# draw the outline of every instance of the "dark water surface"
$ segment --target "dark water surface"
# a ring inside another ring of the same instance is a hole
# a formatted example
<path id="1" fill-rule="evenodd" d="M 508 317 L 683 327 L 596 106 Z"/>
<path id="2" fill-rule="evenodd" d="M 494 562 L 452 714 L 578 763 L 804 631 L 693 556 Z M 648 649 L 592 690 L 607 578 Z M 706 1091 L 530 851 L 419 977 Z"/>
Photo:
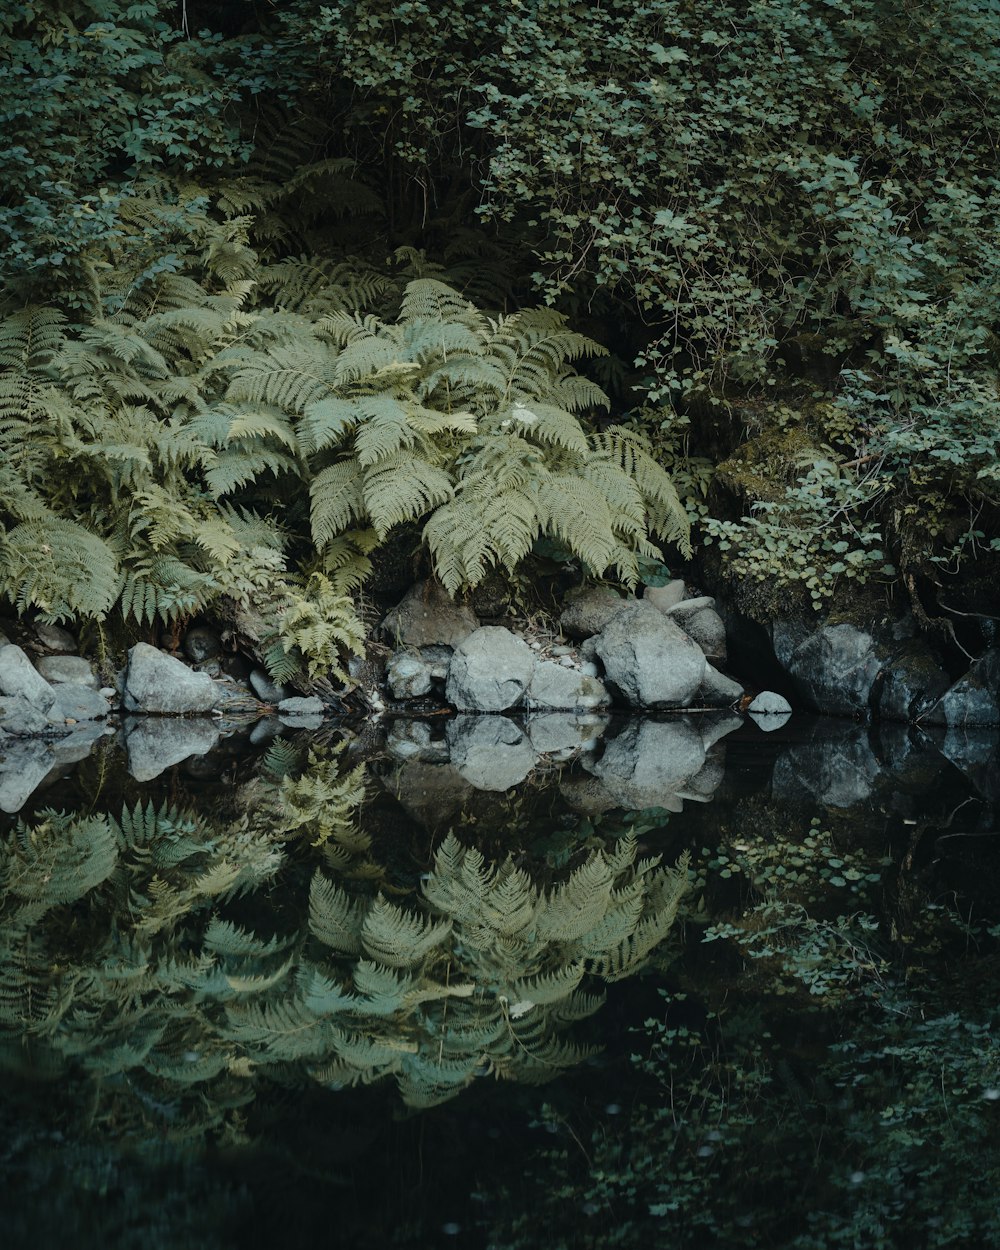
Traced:
<path id="1" fill-rule="evenodd" d="M 529 774 L 508 790 L 493 789 L 527 749 L 518 730 L 458 735 L 443 724 L 341 727 L 253 742 L 238 734 L 151 779 L 111 741 L 75 760 L 0 760 L 0 788 L 10 810 L 0 820 L 0 1246 L 207 1247 L 298 1245 L 553 1247 L 770 1247 L 998 1245 L 1000 1062 L 994 1030 L 1000 974 L 1000 780 L 996 736 L 932 740 L 915 731 L 795 718 L 781 729 L 680 719 L 614 724 L 599 742 L 582 729 L 535 728 Z"/>

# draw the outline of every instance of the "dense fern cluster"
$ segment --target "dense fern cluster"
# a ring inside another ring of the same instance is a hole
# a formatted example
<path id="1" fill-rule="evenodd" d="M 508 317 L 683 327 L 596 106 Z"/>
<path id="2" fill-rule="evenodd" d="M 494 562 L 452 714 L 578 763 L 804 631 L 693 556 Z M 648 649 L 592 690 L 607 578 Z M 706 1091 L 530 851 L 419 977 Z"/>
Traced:
<path id="1" fill-rule="evenodd" d="M 373 554 L 401 525 L 421 526 L 438 576 L 452 592 L 473 586 L 495 565 L 513 571 L 542 536 L 556 539 L 592 572 L 636 580 L 639 558 L 656 553 L 652 538 L 686 541 L 686 518 L 669 481 L 636 434 L 613 427 L 589 434 L 580 417 L 608 404 L 601 390 L 572 366 L 600 349 L 547 309 L 489 316 L 437 277 L 392 278 L 363 263 L 309 257 L 269 260 L 250 244 L 251 217 L 223 216 L 221 208 L 187 238 L 186 273 L 108 273 L 92 264 L 74 314 L 48 306 L 13 307 L 0 322 L 0 589 L 22 612 L 33 608 L 51 619 L 104 618 L 114 610 L 140 623 L 169 622 L 206 609 L 221 596 L 255 605 L 271 624 L 264 651 L 276 677 L 344 675 L 339 659 L 364 640 L 351 599 L 371 571 Z M 219 200 L 253 201 L 266 230 L 274 189 L 233 185 Z M 136 223 L 155 213 L 155 199 L 138 197 L 128 205 Z"/>

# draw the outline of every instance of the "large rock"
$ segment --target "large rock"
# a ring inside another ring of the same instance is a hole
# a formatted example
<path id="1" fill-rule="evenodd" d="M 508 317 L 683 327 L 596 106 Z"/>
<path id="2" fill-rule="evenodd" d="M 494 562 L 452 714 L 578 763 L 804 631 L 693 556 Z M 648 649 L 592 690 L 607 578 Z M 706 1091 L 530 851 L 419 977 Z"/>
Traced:
<path id="1" fill-rule="evenodd" d="M 595 710 L 611 703 L 610 695 L 602 682 L 596 677 L 585 674 L 578 669 L 564 666 L 553 661 L 543 661 L 536 665 L 526 694 L 529 707 L 584 711 Z"/>
<path id="2" fill-rule="evenodd" d="M 189 629 L 185 632 L 182 643 L 183 651 L 193 663 L 202 664 L 220 655 L 222 648 L 221 636 L 214 630 L 204 626 L 197 626 Z"/>
<path id="3" fill-rule="evenodd" d="M 44 679 L 53 686 L 60 684 L 69 684 L 98 690 L 100 683 L 89 662 L 80 656 L 72 655 L 53 655 L 40 657 L 35 664 L 35 668 Z"/>
<path id="4" fill-rule="evenodd" d="M 1000 648 L 993 647 L 974 662 L 965 676 L 955 683 L 922 718 L 924 723 L 952 727 L 988 727 L 1000 724 Z"/>
<path id="5" fill-rule="evenodd" d="M 871 632 L 849 623 L 821 626 L 794 649 L 788 661 L 788 671 L 795 679 L 806 706 L 815 711 L 845 716 L 869 713 L 872 689 L 885 660 Z"/>
<path id="6" fill-rule="evenodd" d="M 634 708 L 663 709 L 690 706 L 707 672 L 707 661 L 703 652 L 681 628 L 651 605 L 639 600 L 626 606 L 614 616 L 597 639 L 596 652 L 604 666 L 607 682 L 629 706 Z"/>
<path id="7" fill-rule="evenodd" d="M 391 722 L 386 735 L 386 750 L 398 760 L 415 760 L 426 763 L 447 763 L 450 757 L 447 743 L 444 739 L 435 737 L 432 726 L 428 722 L 409 718 L 401 718 Z"/>
<path id="8" fill-rule="evenodd" d="M 671 811 L 681 811 L 682 803 L 679 792 L 684 790 L 687 782 L 701 772 L 706 760 L 706 750 L 700 732 L 689 719 L 674 719 L 667 721 L 653 721 L 636 718 L 629 721 L 618 735 L 608 742 L 600 759 L 587 767 L 601 782 L 618 807 L 629 809 L 661 807 Z"/>
<path id="9" fill-rule="evenodd" d="M 205 674 L 195 673 L 180 661 L 143 642 L 130 649 L 124 684 L 123 704 L 126 711 L 171 715 L 202 714 L 212 711 L 217 693 L 212 679 Z"/>
<path id="10" fill-rule="evenodd" d="M 505 791 L 521 783 L 537 764 L 537 757 L 530 741 L 518 726 L 507 717 L 458 715 L 449 724 L 447 730 L 451 764 L 464 779 L 477 790 Z"/>
<path id="11" fill-rule="evenodd" d="M 449 670 L 446 691 L 447 700 L 460 710 L 501 711 L 514 707 L 522 701 L 531 681 L 535 664 L 535 656 L 524 641 L 502 627 L 481 627 L 471 634 L 455 649 Z"/>
<path id="12" fill-rule="evenodd" d="M 0 695 L 21 698 L 41 712 L 48 713 L 55 701 L 55 691 L 35 668 L 21 647 L 10 644 L 0 648 Z"/>
<path id="13" fill-rule="evenodd" d="M 881 688 L 877 690 L 875 709 L 880 717 L 889 720 L 905 722 L 916 721 L 945 695 L 951 684 L 951 677 L 944 671 L 924 639 L 913 639 L 905 644 L 900 652 L 893 656 L 883 665 Z"/>
<path id="14" fill-rule="evenodd" d="M 130 774 L 136 780 L 142 782 L 152 780 L 170 767 L 196 755 L 204 755 L 219 743 L 219 734 L 214 722 L 206 719 L 174 720 L 135 718 L 129 717 L 123 725 Z"/>
<path id="15" fill-rule="evenodd" d="M 457 604 L 437 582 L 430 580 L 414 585 L 399 604 L 387 614 L 382 623 L 383 636 L 400 647 L 421 647 L 441 644 L 456 647 L 480 626 L 473 612 L 465 605 Z"/>
<path id="16" fill-rule="evenodd" d="M 625 598 L 608 587 L 590 587 L 577 592 L 569 597 L 559 621 L 562 632 L 572 639 L 583 640 L 601 632 L 609 622 L 624 607 L 636 601 L 633 597 Z"/>

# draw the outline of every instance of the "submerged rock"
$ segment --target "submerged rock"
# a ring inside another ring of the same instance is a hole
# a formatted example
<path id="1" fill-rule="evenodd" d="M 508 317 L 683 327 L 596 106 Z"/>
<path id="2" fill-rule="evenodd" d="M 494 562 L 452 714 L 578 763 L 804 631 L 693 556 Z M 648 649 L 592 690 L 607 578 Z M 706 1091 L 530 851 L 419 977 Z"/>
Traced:
<path id="1" fill-rule="evenodd" d="M 526 727 L 531 746 L 537 754 L 567 758 L 578 753 L 595 748 L 608 723 L 609 718 L 596 713 L 563 712 L 542 713 L 531 716 Z"/>
<path id="2" fill-rule="evenodd" d="M 131 648 L 124 680 L 123 705 L 126 711 L 171 715 L 203 714 L 211 711 L 215 703 L 216 689 L 212 679 L 205 674 L 194 673 L 185 664 L 147 644 L 140 643 Z"/>
<path id="3" fill-rule="evenodd" d="M 607 683 L 632 708 L 666 709 L 691 706 L 708 668 L 704 653 L 677 624 L 649 604 L 638 600 L 618 612 L 596 639 L 595 650 L 604 666 Z"/>

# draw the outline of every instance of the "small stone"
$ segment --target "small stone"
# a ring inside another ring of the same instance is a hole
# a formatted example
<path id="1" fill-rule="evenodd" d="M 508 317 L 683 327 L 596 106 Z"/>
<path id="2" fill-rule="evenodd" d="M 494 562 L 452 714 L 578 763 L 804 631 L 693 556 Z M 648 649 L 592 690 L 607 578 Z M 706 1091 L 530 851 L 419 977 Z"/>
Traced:
<path id="1" fill-rule="evenodd" d="M 324 704 L 320 698 L 313 696 L 307 697 L 291 697 L 281 700 L 278 705 L 278 712 L 283 717 L 289 716 L 322 715 L 324 711 Z"/>
<path id="2" fill-rule="evenodd" d="M 255 694 L 264 702 L 276 705 L 290 696 L 288 688 L 273 682 L 264 669 L 257 667 L 251 673 L 249 679 L 250 684 Z"/>
<path id="3" fill-rule="evenodd" d="M 793 710 L 791 706 L 783 696 L 772 691 L 761 691 L 753 700 L 747 709 L 749 713 L 755 717 L 760 716 L 789 716 Z"/>
<path id="4" fill-rule="evenodd" d="M 565 710 L 594 710 L 610 704 L 610 697 L 604 685 L 595 677 L 588 676 L 573 668 L 568 669 L 554 661 L 543 661 L 536 666 L 528 689 L 527 700 L 529 706 Z"/>
<path id="5" fill-rule="evenodd" d="M 552 647 L 551 654 L 555 657 L 561 657 L 572 656 L 574 652 L 574 648 L 564 645 L 557 645 Z"/>
<path id="6" fill-rule="evenodd" d="M 599 675 L 598 666 L 592 662 L 585 662 L 579 665 L 579 670 L 583 675 L 597 678 Z"/>
<path id="7" fill-rule="evenodd" d="M 40 623 L 35 626 L 35 633 L 40 642 L 50 651 L 67 653 L 76 651 L 77 643 L 73 636 L 67 631 L 55 625 L 45 624 Z"/>
<path id="8" fill-rule="evenodd" d="M 397 650 L 389 660 L 386 671 L 386 680 L 393 698 L 400 701 L 425 696 L 431 692 L 433 681 L 430 666 L 426 664 L 418 649 L 407 649 Z"/>

